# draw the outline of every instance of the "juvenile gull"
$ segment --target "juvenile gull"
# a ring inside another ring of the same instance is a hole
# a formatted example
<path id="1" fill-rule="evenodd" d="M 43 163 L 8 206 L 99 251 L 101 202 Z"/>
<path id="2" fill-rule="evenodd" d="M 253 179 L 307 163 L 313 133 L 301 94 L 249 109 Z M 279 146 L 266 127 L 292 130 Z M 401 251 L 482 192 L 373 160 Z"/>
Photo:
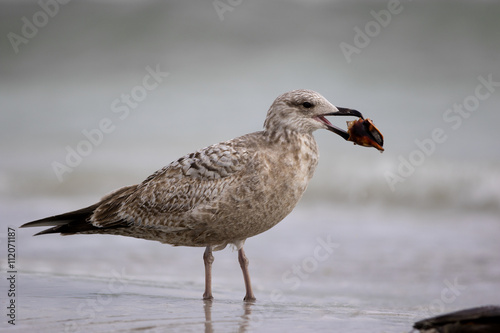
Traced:
<path id="1" fill-rule="evenodd" d="M 324 116 L 363 116 L 358 111 L 334 106 L 318 93 L 310 90 L 294 90 L 281 95 L 273 103 L 268 111 L 263 130 L 213 145 L 182 157 L 156 172 L 139 184 L 121 188 L 102 198 L 98 203 L 79 210 L 26 223 L 21 227 L 53 226 L 36 234 L 59 233 L 63 235 L 80 234 L 112 234 L 154 240 L 177 246 L 206 247 L 203 257 L 205 266 L 205 286 L 204 299 L 212 299 L 211 280 L 211 267 L 214 260 L 212 252 L 224 249 L 230 243 L 238 250 L 238 258 L 243 274 L 246 290 L 245 301 L 255 300 L 248 270 L 248 260 L 243 249 L 244 241 L 273 227 L 292 211 L 304 192 L 318 163 L 318 148 L 312 133 L 319 129 L 327 129 L 348 140 L 347 132 L 332 125 Z"/>

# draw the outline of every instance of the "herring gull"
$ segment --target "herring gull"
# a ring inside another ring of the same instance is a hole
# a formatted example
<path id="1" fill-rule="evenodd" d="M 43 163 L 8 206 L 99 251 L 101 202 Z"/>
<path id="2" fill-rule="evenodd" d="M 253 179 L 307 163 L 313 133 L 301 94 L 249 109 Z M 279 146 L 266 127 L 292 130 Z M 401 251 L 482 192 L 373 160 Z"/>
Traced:
<path id="1" fill-rule="evenodd" d="M 224 249 L 229 244 L 233 245 L 238 251 L 238 260 L 242 270 L 246 290 L 245 301 L 256 300 L 251 285 L 247 259 L 243 247 L 246 239 L 259 234 L 273 227 L 290 213 L 304 193 L 318 163 L 318 146 L 312 134 L 317 129 L 327 129 L 348 140 L 350 135 L 345 131 L 332 125 L 325 116 L 354 116 L 362 119 L 361 113 L 352 109 L 336 107 L 317 92 L 301 89 L 282 94 L 273 102 L 268 111 L 263 130 L 210 146 L 180 158 L 154 173 L 140 184 L 121 188 L 105 196 L 97 203 L 82 209 L 26 223 L 22 227 L 52 226 L 35 235 L 58 233 L 62 235 L 83 234 L 112 234 L 158 241 L 176 246 L 204 247 L 205 285 L 204 299 L 212 299 L 211 269 L 214 258 L 212 252 Z"/>

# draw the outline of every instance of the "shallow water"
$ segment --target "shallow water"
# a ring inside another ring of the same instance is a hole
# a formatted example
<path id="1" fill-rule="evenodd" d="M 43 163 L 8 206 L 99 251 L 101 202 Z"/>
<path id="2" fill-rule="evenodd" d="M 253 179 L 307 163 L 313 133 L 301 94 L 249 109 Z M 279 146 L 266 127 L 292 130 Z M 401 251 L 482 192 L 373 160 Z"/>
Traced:
<path id="1" fill-rule="evenodd" d="M 367 207 L 360 213 L 358 207 L 300 207 L 272 230 L 247 240 L 245 248 L 250 261 L 250 270 L 257 300 L 253 305 L 242 302 L 244 288 L 236 254 L 230 248 L 215 253 L 213 272 L 214 304 L 203 302 L 203 248 L 176 248 L 158 243 L 116 236 L 66 236 L 50 235 L 31 238 L 35 230 L 17 229 L 18 272 L 17 325 L 9 328 L 20 332 L 34 326 L 41 332 L 62 331 L 133 331 L 160 332 L 164 331 L 249 332 L 271 331 L 288 332 L 316 331 L 385 332 L 409 332 L 414 321 L 444 312 L 480 305 L 497 303 L 499 298 L 500 256 L 498 221 L 487 215 L 458 215 L 451 212 L 432 212 L 407 214 L 406 210 L 389 212 L 376 207 Z M 14 204 L 4 209 L 15 219 L 32 213 L 19 214 L 19 208 Z"/>
<path id="2" fill-rule="evenodd" d="M 221 293 L 218 299 L 212 302 L 202 301 L 183 286 L 165 284 L 153 287 L 131 283 L 126 284 L 123 292 L 112 294 L 107 293 L 108 282 L 66 277 L 20 275 L 20 278 L 28 287 L 23 291 L 31 295 L 23 298 L 21 302 L 33 304 L 36 308 L 22 306 L 19 311 L 22 317 L 19 323 L 12 331 L 24 332 L 36 327 L 38 332 L 99 332 L 122 331 L 167 332 L 248 332 L 271 331 L 283 332 L 326 331 L 376 332 L 403 331 L 411 314 L 403 313 L 400 309 L 380 308 L 361 311 L 358 306 L 335 301 L 323 301 L 307 304 L 307 299 L 301 298 L 291 299 L 286 302 L 259 301 L 253 304 L 231 299 L 234 293 Z"/>

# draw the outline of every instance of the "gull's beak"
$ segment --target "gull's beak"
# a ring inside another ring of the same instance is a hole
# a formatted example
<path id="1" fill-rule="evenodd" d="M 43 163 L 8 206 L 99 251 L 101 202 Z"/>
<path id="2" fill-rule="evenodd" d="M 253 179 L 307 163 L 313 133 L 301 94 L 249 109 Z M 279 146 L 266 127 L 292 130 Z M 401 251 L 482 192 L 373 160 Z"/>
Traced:
<path id="1" fill-rule="evenodd" d="M 326 125 L 328 130 L 333 132 L 344 138 L 346 140 L 348 140 L 350 136 L 348 132 L 335 126 L 329 121 L 324 117 L 327 116 L 354 116 L 359 118 L 364 119 L 362 114 L 359 111 L 347 108 L 337 107 L 338 111 L 322 115 L 317 117 L 318 119 Z"/>

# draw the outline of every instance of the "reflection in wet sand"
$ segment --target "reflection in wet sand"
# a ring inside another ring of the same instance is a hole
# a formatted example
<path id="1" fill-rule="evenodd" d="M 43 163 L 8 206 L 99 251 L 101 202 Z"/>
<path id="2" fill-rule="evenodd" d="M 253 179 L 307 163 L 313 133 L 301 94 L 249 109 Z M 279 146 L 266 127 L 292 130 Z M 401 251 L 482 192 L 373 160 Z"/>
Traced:
<path id="1" fill-rule="evenodd" d="M 252 315 L 252 307 L 254 304 L 254 302 L 243 302 L 243 313 L 240 318 L 238 329 L 237 333 L 243 333 L 247 332 L 250 322 L 252 318 L 251 313 Z M 203 305 L 205 317 L 205 333 L 212 333 L 214 332 L 212 316 L 212 307 L 214 302 L 211 300 L 203 300 L 204 305 Z"/>

